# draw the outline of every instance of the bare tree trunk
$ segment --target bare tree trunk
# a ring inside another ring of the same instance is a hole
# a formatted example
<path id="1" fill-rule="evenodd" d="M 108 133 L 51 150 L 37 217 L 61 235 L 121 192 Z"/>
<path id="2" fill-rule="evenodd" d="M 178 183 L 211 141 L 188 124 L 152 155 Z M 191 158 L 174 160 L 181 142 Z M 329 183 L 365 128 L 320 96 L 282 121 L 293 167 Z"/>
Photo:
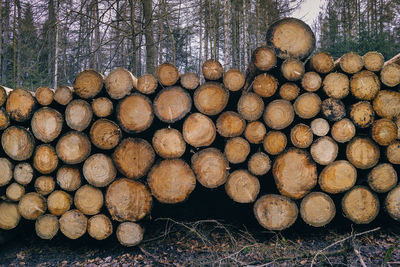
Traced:
<path id="1" fill-rule="evenodd" d="M 243 57 L 244 64 L 241 64 L 241 67 L 246 67 L 245 64 L 248 64 L 248 45 L 247 47 L 248 41 L 248 37 L 247 26 L 248 28 L 247 21 L 247 1 L 245 0 L 243 0 L 243 39 L 243 51 L 244 59 Z"/>
<path id="2" fill-rule="evenodd" d="M 149 73 L 155 73 L 156 68 L 155 65 L 155 58 L 156 54 L 154 41 L 153 30 L 153 19 L 152 14 L 153 10 L 152 5 L 152 1 L 146 0 L 142 0 L 143 9 L 143 13 L 145 22 L 145 27 L 144 31 L 146 39 L 146 72 Z"/>
<path id="3" fill-rule="evenodd" d="M 229 20 L 228 22 L 229 16 L 229 11 L 228 4 L 228 0 L 224 0 L 224 8 L 223 6 L 224 12 L 224 66 L 226 71 L 229 67 L 229 54 L 230 56 L 229 49 L 229 30 L 228 26 Z"/>
<path id="4" fill-rule="evenodd" d="M 2 71 L 2 61 L 3 49 L 2 45 L 3 39 L 3 15 L 2 17 L 3 11 L 3 2 L 4 1 L 0 0 L 0 71 Z M 2 84 L 4 84 L 4 81 L 2 79 L 2 75 L 0 75 L 0 79 Z"/>
<path id="5" fill-rule="evenodd" d="M 167 11 L 167 4 L 166 0 L 164 0 L 163 3 L 163 14 L 168 30 L 168 31 L 171 41 L 173 60 L 173 65 L 176 65 L 176 48 L 175 39 L 172 30 L 169 20 L 168 16 L 169 16 L 168 12 Z"/>
<path id="6" fill-rule="evenodd" d="M 259 46 L 260 44 L 260 34 L 261 36 L 260 29 L 260 0 L 256 0 L 256 46 Z"/>
<path id="7" fill-rule="evenodd" d="M 199 21 L 200 22 L 199 29 L 199 58 L 198 73 L 201 73 L 202 63 L 202 0 L 200 0 L 200 5 L 199 3 L 200 8 L 199 12 L 200 16 Z"/>
<path id="8" fill-rule="evenodd" d="M 131 65 L 130 63 L 132 73 L 136 76 L 137 76 L 137 71 L 136 56 L 137 56 L 136 52 L 137 48 L 136 41 L 135 20 L 135 13 L 136 1 L 134 0 L 129 0 L 130 12 L 130 23 L 131 29 L 130 27 L 131 41 L 131 47 L 132 45 L 131 54 Z"/>
<path id="9" fill-rule="evenodd" d="M 16 16 L 17 18 L 16 12 L 17 14 L 16 9 L 17 5 L 16 4 L 17 0 L 14 0 L 14 5 L 13 16 L 14 14 L 13 23 L 13 86 L 15 89 L 16 85 L 16 78 L 17 72 L 16 68 L 17 68 L 16 64 L 17 58 L 17 47 L 16 28 Z"/>
<path id="10" fill-rule="evenodd" d="M 59 0 L 57 0 L 56 3 L 56 12 L 55 33 L 55 44 L 54 50 L 55 48 L 54 66 L 54 89 L 58 88 L 57 87 L 58 77 L 58 52 L 59 30 Z"/>
<path id="11" fill-rule="evenodd" d="M 100 29 L 99 25 L 100 25 L 99 17 L 99 13 L 98 0 L 93 0 L 93 15 L 94 35 L 94 69 L 97 71 L 101 71 L 101 57 L 100 50 L 101 52 L 100 45 Z"/>

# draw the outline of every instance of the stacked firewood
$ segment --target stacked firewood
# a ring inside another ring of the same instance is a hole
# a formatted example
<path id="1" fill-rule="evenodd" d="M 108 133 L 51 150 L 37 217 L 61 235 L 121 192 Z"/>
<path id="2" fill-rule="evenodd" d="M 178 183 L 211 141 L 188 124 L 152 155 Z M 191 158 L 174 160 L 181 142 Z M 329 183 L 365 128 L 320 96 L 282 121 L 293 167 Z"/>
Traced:
<path id="1" fill-rule="evenodd" d="M 370 52 L 362 56 L 352 52 L 345 54 L 335 62 L 328 53 L 320 52 L 310 56 L 315 48 L 315 37 L 308 25 L 297 19 L 287 18 L 274 23 L 267 32 L 267 44 L 254 50 L 246 75 L 235 69 L 225 71 L 217 60 L 206 60 L 201 71 L 205 81 L 200 86 L 200 77 L 194 73 L 181 74 L 173 64 L 165 63 L 159 66 L 156 74 L 146 74 L 136 79 L 127 69 L 117 68 L 105 77 L 93 70 L 84 70 L 76 76 L 73 87 L 58 87 L 55 91 L 42 86 L 33 94 L 25 90 L 0 87 L 0 126 L 1 138 L 0 161 L 0 187 L 3 196 L 0 205 L 0 229 L 8 230 L 16 227 L 21 219 L 34 220 L 37 236 L 51 240 L 59 231 L 70 239 L 77 239 L 86 233 L 98 240 L 106 239 L 115 231 L 120 243 L 127 246 L 137 245 L 143 239 L 143 229 L 139 222 L 150 215 L 153 202 L 173 204 L 186 201 L 197 185 L 212 189 L 225 185 L 226 194 L 236 203 L 254 203 L 254 215 L 262 226 L 270 230 L 282 230 L 290 227 L 300 216 L 309 226 L 322 227 L 334 218 L 336 210 L 332 195 L 343 194 L 341 208 L 345 216 L 356 224 L 370 223 L 380 211 L 379 194 L 387 194 L 384 206 L 391 217 L 400 221 L 400 190 L 396 171 L 400 162 L 400 92 L 396 91 L 400 81 L 400 66 L 395 62 L 386 62 L 379 52 Z M 271 173 L 277 189 L 261 188 L 259 179 L 271 179 Z M 260 192 L 280 192 L 261 196 Z"/>

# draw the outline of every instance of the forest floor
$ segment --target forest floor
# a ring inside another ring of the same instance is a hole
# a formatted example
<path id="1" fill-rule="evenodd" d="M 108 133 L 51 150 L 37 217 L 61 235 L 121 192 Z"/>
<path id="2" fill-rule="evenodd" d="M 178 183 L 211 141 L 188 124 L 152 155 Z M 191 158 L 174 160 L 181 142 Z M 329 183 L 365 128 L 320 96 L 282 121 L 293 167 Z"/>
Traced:
<path id="1" fill-rule="evenodd" d="M 355 228 L 351 225 L 345 227 L 325 228 L 300 231 L 297 226 L 295 230 L 278 233 L 265 231 L 260 228 L 249 229 L 244 226 L 231 225 L 215 220 L 203 220 L 192 222 L 183 222 L 170 219 L 159 219 L 145 224 L 147 231 L 144 240 L 139 246 L 130 248 L 122 247 L 113 236 L 109 240 L 100 242 L 85 236 L 77 240 L 68 240 L 60 234 L 50 241 L 42 240 L 37 237 L 29 230 L 23 231 L 19 229 L 7 242 L 2 244 L 0 248 L 0 262 L 1 266 L 147 266 L 312 266 L 400 266 L 400 224 L 392 224 L 381 227 L 374 225 L 364 226 Z"/>

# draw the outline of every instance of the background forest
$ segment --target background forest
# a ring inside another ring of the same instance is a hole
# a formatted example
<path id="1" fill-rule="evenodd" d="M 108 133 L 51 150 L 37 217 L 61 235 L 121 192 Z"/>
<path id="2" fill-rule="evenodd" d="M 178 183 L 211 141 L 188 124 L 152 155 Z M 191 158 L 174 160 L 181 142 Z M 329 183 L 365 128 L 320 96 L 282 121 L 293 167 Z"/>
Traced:
<path id="1" fill-rule="evenodd" d="M 240 68 L 243 72 L 253 49 L 263 44 L 266 30 L 269 24 L 281 17 L 289 16 L 302 5 L 302 1 L 290 0 L 85 0 L 0 0 L 0 58 L 1 84 L 8 87 L 21 87 L 33 90 L 42 85 L 52 87 L 63 84 L 72 84 L 75 74 L 86 68 L 92 68 L 102 73 L 106 73 L 111 69 L 117 67 L 125 67 L 137 76 L 147 72 L 153 73 L 157 65 L 167 61 L 176 64 L 181 72 L 188 71 L 198 72 L 205 59 L 216 58 L 227 68 Z M 317 6 L 321 3 L 319 16 L 311 25 L 318 38 L 318 50 L 328 51 L 336 58 L 345 52 L 352 50 L 363 54 L 370 50 L 378 50 L 388 59 L 400 51 L 400 0 L 328 0 L 315 2 Z"/>

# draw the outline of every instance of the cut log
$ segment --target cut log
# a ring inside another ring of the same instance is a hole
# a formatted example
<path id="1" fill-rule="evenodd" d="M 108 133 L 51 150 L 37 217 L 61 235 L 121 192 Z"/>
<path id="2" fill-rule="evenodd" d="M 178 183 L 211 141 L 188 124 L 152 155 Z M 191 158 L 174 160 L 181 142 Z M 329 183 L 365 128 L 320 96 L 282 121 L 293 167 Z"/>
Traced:
<path id="1" fill-rule="evenodd" d="M 268 155 L 262 152 L 258 152 L 253 154 L 250 158 L 248 162 L 248 169 L 251 174 L 258 176 L 262 176 L 266 174 L 271 168 L 271 161 Z"/>
<path id="2" fill-rule="evenodd" d="M 214 141 L 216 137 L 216 129 L 214 124 L 212 120 L 208 117 L 200 113 L 193 113 L 187 117 L 183 125 L 182 131 L 183 137 L 186 142 L 192 146 L 197 148 L 200 147 L 207 146 L 211 145 Z"/>
<path id="3" fill-rule="evenodd" d="M 116 178 L 117 172 L 115 167 L 111 158 L 104 154 L 98 153 L 92 155 L 85 160 L 83 167 L 83 174 L 87 182 L 92 185 L 98 187 L 104 187 L 108 185 Z"/>
<path id="4" fill-rule="evenodd" d="M 334 66 L 334 60 L 332 56 L 329 53 L 325 52 L 317 52 L 317 53 L 313 55 L 309 61 L 310 70 L 311 69 L 319 73 L 324 74 L 330 73 L 333 70 Z"/>
<path id="5" fill-rule="evenodd" d="M 33 166 L 36 170 L 42 174 L 49 174 L 56 170 L 56 169 L 58 165 L 58 159 L 57 155 L 53 146 L 47 144 L 44 144 L 37 146 L 33 157 Z"/>
<path id="6" fill-rule="evenodd" d="M 200 83 L 200 79 L 198 75 L 196 73 L 190 72 L 186 72 L 180 76 L 180 83 L 182 87 L 188 90 L 194 90 L 198 87 Z"/>
<path id="7" fill-rule="evenodd" d="M 89 139 L 86 134 L 76 131 L 70 131 L 61 137 L 58 141 L 56 147 L 56 152 L 59 158 L 66 164 L 77 164 L 83 162 L 90 155 L 91 149 L 91 144 Z"/>
<path id="8" fill-rule="evenodd" d="M 63 214 L 59 220 L 60 228 L 61 232 L 67 237 L 70 239 L 76 239 L 82 236 L 86 233 L 87 227 L 87 217 L 84 215 L 78 210 L 74 209 L 75 210 L 70 210 Z"/>
<path id="9" fill-rule="evenodd" d="M 281 68 L 281 72 L 284 78 L 289 81 L 296 81 L 300 80 L 303 76 L 305 72 L 304 62 L 294 58 L 288 58 L 282 63 Z"/>
<path id="10" fill-rule="evenodd" d="M 56 88 L 54 95 L 54 100 L 59 104 L 63 106 L 65 106 L 69 104 L 69 102 L 71 102 L 73 98 L 73 89 L 72 87 L 64 86 L 60 86 Z"/>
<path id="11" fill-rule="evenodd" d="M 224 88 L 221 83 L 211 82 L 207 82 L 196 89 L 193 97 L 193 101 L 195 106 L 198 111 L 206 115 L 212 116 L 220 113 L 226 106 L 228 102 L 229 98 L 229 91 Z"/>
<path id="12" fill-rule="evenodd" d="M 113 104 L 111 100 L 105 97 L 100 97 L 93 100 L 91 105 L 92 109 L 94 115 L 100 118 L 106 117 L 110 116 L 113 112 L 114 106 L 113 108 Z"/>
<path id="13" fill-rule="evenodd" d="M 373 124 L 375 117 L 375 112 L 372 106 L 369 101 L 361 101 L 352 105 L 350 109 L 350 117 L 356 126 L 360 128 L 365 128 L 369 127 Z"/>
<path id="14" fill-rule="evenodd" d="M 331 194 L 335 194 L 344 192 L 350 189 L 355 185 L 357 178 L 357 170 L 352 164 L 345 160 L 339 160 L 331 163 L 325 167 L 321 172 L 319 176 L 319 184 L 321 189 L 325 192 Z"/>
<path id="15" fill-rule="evenodd" d="M 142 177 L 147 174 L 147 173 L 153 164 L 155 159 L 155 153 L 152 147 L 149 142 L 143 139 L 137 138 L 127 138 L 122 141 L 114 151 L 112 155 L 112 159 L 117 169 L 126 177 L 132 179 L 137 179 Z"/>
<path id="16" fill-rule="evenodd" d="M 344 118 L 346 114 L 346 111 L 344 103 L 340 100 L 332 98 L 328 98 L 323 101 L 322 100 L 321 111 L 322 113 L 328 120 L 333 121 L 338 121 Z"/>
<path id="17" fill-rule="evenodd" d="M 262 47 L 257 47 L 252 54 L 252 59 L 250 64 L 254 64 L 257 69 L 261 71 L 267 71 L 271 69 L 276 66 L 277 61 L 275 53 L 271 48 L 264 46 L 260 46 Z"/>
<path id="18" fill-rule="evenodd" d="M 395 120 L 395 121 L 397 128 L 397 139 L 400 139 L 400 116 L 398 116 Z"/>
<path id="19" fill-rule="evenodd" d="M 107 76 L 104 81 L 105 87 L 108 94 L 112 99 L 121 99 L 130 94 L 133 89 L 137 87 L 138 81 L 136 77 L 129 71 L 123 68 L 115 68 Z"/>
<path id="20" fill-rule="evenodd" d="M 367 224 L 375 219 L 379 212 L 379 201 L 377 196 L 373 193 L 365 186 L 356 186 L 346 193 L 342 200 L 342 208 L 345 216 L 352 221 L 357 224 Z"/>
<path id="21" fill-rule="evenodd" d="M 191 109 L 192 105 L 192 99 L 188 92 L 180 87 L 176 86 L 164 89 L 160 92 L 159 92 L 154 100 L 153 105 L 155 115 L 162 121 L 168 123 L 173 123 L 185 117 Z M 141 109 L 143 107 L 137 106 Z"/>
<path id="22" fill-rule="evenodd" d="M 245 77 L 242 72 L 238 69 L 231 69 L 224 73 L 223 78 L 223 83 L 225 87 L 226 88 L 231 91 L 238 91 L 242 88 L 243 88 L 245 81 Z"/>
<path id="23" fill-rule="evenodd" d="M 385 202 L 385 206 L 386 210 L 391 217 L 395 220 L 400 221 L 400 185 L 390 191 L 387 196 Z"/>
<path id="24" fill-rule="evenodd" d="M 186 150 L 186 143 L 182 135 L 178 130 L 171 128 L 162 128 L 164 129 L 157 130 L 154 134 L 152 140 L 152 144 L 155 151 L 158 155 L 165 159 L 178 158 L 184 154 Z"/>
<path id="25" fill-rule="evenodd" d="M 158 86 L 158 82 L 156 78 L 153 74 L 144 74 L 138 78 L 136 90 L 143 94 L 151 94 L 155 92 Z"/>
<path id="26" fill-rule="evenodd" d="M 380 152 L 378 146 L 372 141 L 368 138 L 362 137 L 355 137 L 347 144 L 346 151 L 346 155 L 348 160 L 356 167 L 360 169 L 368 169 L 373 167 L 379 162 Z"/>
<path id="27" fill-rule="evenodd" d="M 164 63 L 160 65 L 159 65 L 157 69 L 157 74 L 158 80 L 162 85 L 167 86 L 172 86 L 176 84 L 179 79 L 179 74 L 180 76 L 178 69 L 172 64 L 168 63 Z"/>
<path id="28" fill-rule="evenodd" d="M 6 111 L 2 106 L 0 109 L 0 131 L 3 130 L 5 130 L 10 124 L 10 119 Z"/>
<path id="29" fill-rule="evenodd" d="M 310 125 L 312 133 L 317 136 L 323 136 L 327 135 L 330 129 L 330 125 L 329 124 L 325 119 L 321 118 L 317 118 L 312 121 Z"/>
<path id="30" fill-rule="evenodd" d="M 249 143 L 256 144 L 261 144 L 263 141 L 265 137 L 267 131 L 265 126 L 262 122 L 258 121 L 256 121 L 248 123 L 244 132 L 244 136 Z"/>
<path id="31" fill-rule="evenodd" d="M 172 159 L 170 160 L 164 160 L 153 166 L 147 177 L 147 181 L 152 194 L 159 202 L 171 204 L 182 202 L 187 199 L 196 186 L 196 178 L 192 170 L 187 163 L 180 159 Z"/>
<path id="32" fill-rule="evenodd" d="M 47 201 L 48 209 L 50 213 L 56 216 L 60 216 L 69 210 L 73 202 L 71 195 L 61 190 L 57 190 L 53 192 L 48 196 Z"/>
<path id="33" fill-rule="evenodd" d="M 370 51 L 363 55 L 362 59 L 363 59 L 365 68 L 370 71 L 377 72 L 381 70 L 385 62 L 384 63 L 384 58 L 382 54 L 376 51 Z"/>
<path id="34" fill-rule="evenodd" d="M 254 121 L 259 119 L 262 115 L 264 111 L 264 103 L 262 99 L 256 94 L 249 92 L 250 93 L 243 94 L 240 98 L 237 105 L 237 110 L 238 112 L 245 120 L 250 121 Z"/>
<path id="35" fill-rule="evenodd" d="M 6 110 L 11 120 L 19 122 L 24 122 L 30 119 L 33 113 L 35 106 L 35 100 L 31 93 L 25 90 L 21 89 L 13 89 L 9 94 L 7 98 L 6 105 Z"/>
<path id="36" fill-rule="evenodd" d="M 92 121 L 93 113 L 92 109 L 89 103 L 84 100 L 78 99 L 70 102 L 67 106 L 65 112 L 65 119 L 66 123 L 72 130 L 81 131 L 85 130 L 89 125 Z"/>
<path id="37" fill-rule="evenodd" d="M 279 94 L 281 98 L 286 100 L 291 101 L 297 98 L 300 92 L 300 88 L 294 83 L 290 83 L 289 82 L 282 84 L 279 90 Z"/>
<path id="38" fill-rule="evenodd" d="M 300 209 L 300 213 L 303 221 L 310 225 L 314 227 L 321 227 L 326 225 L 330 223 L 336 214 L 336 210 L 335 205 L 332 199 L 327 194 L 320 192 L 312 192 L 305 197 L 301 202 Z"/>
<path id="39" fill-rule="evenodd" d="M 305 196 L 317 183 L 317 171 L 316 164 L 312 161 L 310 156 L 306 150 L 295 148 L 291 148 L 281 154 L 276 158 L 272 169 L 275 182 L 280 193 L 285 196 L 295 199 L 299 199 Z"/>
<path id="40" fill-rule="evenodd" d="M 394 188 L 397 184 L 398 179 L 396 170 L 395 170 L 391 164 L 387 163 L 383 163 L 376 166 L 372 169 L 368 175 L 368 183 L 371 189 L 376 192 L 379 193 L 385 193 L 389 191 Z"/>
<path id="41" fill-rule="evenodd" d="M 262 73 L 255 77 L 254 81 L 253 82 L 253 91 L 258 95 L 265 98 L 273 96 L 278 88 L 278 82 L 276 78 L 270 74 L 266 73 Z"/>
<path id="42" fill-rule="evenodd" d="M 394 141 L 388 146 L 386 152 L 386 156 L 389 162 L 393 164 L 399 165 L 400 163 L 400 141 Z"/>
<path id="43" fill-rule="evenodd" d="M 271 231 L 280 231 L 288 228 L 295 223 L 298 216 L 298 210 L 297 206 L 295 202 L 289 198 L 285 196 L 273 194 L 265 195 L 258 199 L 254 206 L 253 211 L 257 220 L 261 226 Z"/>
<path id="44" fill-rule="evenodd" d="M 394 87 L 400 84 L 400 65 L 395 63 L 391 63 L 384 66 L 380 73 L 380 78 L 383 84 L 389 87 Z"/>
<path id="45" fill-rule="evenodd" d="M 313 134 L 310 127 L 309 126 L 302 123 L 296 125 L 291 129 L 290 136 L 291 141 L 294 146 L 300 148 L 306 148 L 310 146 L 312 144 L 313 140 Z"/>
<path id="46" fill-rule="evenodd" d="M 51 89 L 47 87 L 39 87 L 36 91 L 35 93 L 35 97 L 38 103 L 43 106 L 47 106 L 51 104 L 53 102 L 54 98 L 54 91 Z"/>
<path id="47" fill-rule="evenodd" d="M 400 116 L 400 92 L 391 91 L 387 90 L 380 90 L 377 95 L 373 101 L 373 108 L 378 115 L 384 118 L 391 119 L 395 118 L 399 116 Z"/>
<path id="48" fill-rule="evenodd" d="M 374 73 L 370 71 L 364 70 L 353 75 L 351 79 L 350 80 L 350 89 L 353 95 L 354 96 L 358 99 L 363 100 L 372 100 L 376 95 L 380 89 L 380 82 L 378 76 Z"/>
<path id="49" fill-rule="evenodd" d="M 6 230 L 10 230 L 15 228 L 19 223 L 21 217 L 18 208 L 17 204 L 13 203 L 10 203 L 2 201 L 0 204 L 0 229 Z"/>
<path id="50" fill-rule="evenodd" d="M 6 197 L 11 201 L 18 202 L 22 197 L 25 193 L 25 187 L 17 183 L 13 183 L 9 185 L 8 184 L 6 191 Z"/>
<path id="51" fill-rule="evenodd" d="M 363 68 L 364 64 L 363 60 L 361 56 L 355 52 L 350 52 L 346 53 L 340 58 L 335 62 L 335 65 L 339 65 L 342 71 L 343 71 L 349 74 L 354 74 L 358 72 Z"/>
<path id="52" fill-rule="evenodd" d="M 207 148 L 194 154 L 191 159 L 191 166 L 196 176 L 198 182 L 202 185 L 207 188 L 216 188 L 220 186 L 225 183 L 229 174 L 229 163 L 224 154 L 219 150 L 215 148 Z"/>
<path id="53" fill-rule="evenodd" d="M 34 175 L 34 171 L 31 165 L 32 164 L 26 163 L 28 162 L 24 162 L 16 165 L 14 169 L 13 176 L 15 181 L 22 185 L 28 185 L 32 180 Z"/>
<path id="54" fill-rule="evenodd" d="M 34 138 L 30 132 L 26 129 L 22 127 L 16 126 L 11 126 L 3 131 L 1 139 L 2 146 L 5 153 L 12 159 L 17 161 L 21 161 L 29 159 L 32 155 L 34 150 L 35 143 Z"/>
<path id="55" fill-rule="evenodd" d="M 60 187 L 62 189 L 68 191 L 74 191 L 78 189 L 80 187 L 81 183 L 81 175 L 79 169 L 76 167 L 64 165 L 58 169 L 56 177 L 57 183 Z"/>
<path id="56" fill-rule="evenodd" d="M 1 107 L 6 103 L 7 97 L 7 92 L 5 88 L 7 87 L 0 86 L 0 107 Z M 9 89 L 8 87 L 7 89 Z M 11 88 L 10 90 L 12 90 Z"/>
<path id="57" fill-rule="evenodd" d="M 220 62 L 216 60 L 209 59 L 204 62 L 202 66 L 202 73 L 203 75 L 206 80 L 218 80 L 222 77 L 223 73 L 223 68 Z"/>
<path id="58" fill-rule="evenodd" d="M 371 134 L 373 140 L 377 143 L 382 146 L 387 146 L 395 140 L 397 136 L 397 127 L 395 123 L 391 120 L 383 118 L 375 121 L 372 127 Z"/>
<path id="59" fill-rule="evenodd" d="M 323 136 L 315 140 L 313 144 L 311 145 L 310 152 L 314 161 L 319 164 L 322 165 L 327 165 L 333 162 L 336 158 L 338 154 L 338 149 L 339 149 L 337 144 L 331 137 L 327 136 Z"/>
<path id="60" fill-rule="evenodd" d="M 85 185 L 81 187 L 75 192 L 74 199 L 74 206 L 85 215 L 93 215 L 98 214 L 103 206 L 104 202 L 104 199 L 103 194 L 101 190 L 90 185 Z"/>
<path id="61" fill-rule="evenodd" d="M 143 240 L 144 230 L 140 225 L 132 222 L 122 222 L 117 228 L 116 234 L 117 238 L 121 245 L 128 247 L 135 246 L 137 245 Z"/>
<path id="62" fill-rule="evenodd" d="M 13 169 L 14 167 L 12 163 L 6 158 L 0 158 L 0 169 L 2 170 L 0 173 L 0 186 L 4 186 L 8 184 L 11 180 L 13 177 Z"/>
<path id="63" fill-rule="evenodd" d="M 88 220 L 87 231 L 89 235 L 93 238 L 97 240 L 103 240 L 107 238 L 112 234 L 113 230 L 112 222 L 111 221 L 106 215 L 102 214 L 98 214 L 98 215 L 93 216 Z"/>
<path id="64" fill-rule="evenodd" d="M 331 130 L 331 135 L 335 141 L 336 141 L 340 143 L 345 143 L 349 141 L 355 136 L 356 132 L 356 128 L 352 122 L 349 119 L 345 118 L 341 120 L 334 123 Z"/>
<path id="65" fill-rule="evenodd" d="M 224 111 L 226 112 L 221 113 L 218 118 L 216 122 L 216 127 L 217 131 L 221 136 L 226 137 L 233 137 L 240 136 L 244 131 L 246 127 L 246 122 L 242 117 L 241 115 L 235 112 L 231 111 Z"/>
<path id="66" fill-rule="evenodd" d="M 18 204 L 18 211 L 23 218 L 29 220 L 35 220 L 46 212 L 47 207 L 46 203 L 46 199 L 41 195 L 37 193 L 33 192 L 24 195 L 20 200 Z"/>
<path id="67" fill-rule="evenodd" d="M 77 74 L 75 78 L 74 85 L 73 85 L 75 93 L 80 97 L 84 99 L 91 99 L 93 98 L 100 93 L 102 89 L 104 84 L 104 80 L 103 75 L 95 71 L 96 70 L 87 69 Z"/>
<path id="68" fill-rule="evenodd" d="M 122 132 L 120 128 L 117 124 L 110 120 L 102 118 L 95 121 L 92 125 L 90 129 L 90 139 L 93 145 L 100 149 L 109 150 L 115 148 L 119 143 L 122 137 Z"/>
<path id="69" fill-rule="evenodd" d="M 293 122 L 294 118 L 294 110 L 292 104 L 286 100 L 279 99 L 273 101 L 268 104 L 263 115 L 264 120 L 267 126 L 275 130 L 280 130 L 285 128 L 289 126 Z"/>
<path id="70" fill-rule="evenodd" d="M 317 94 L 307 92 L 309 93 L 304 93 L 298 97 L 297 98 L 294 103 L 293 107 L 296 114 L 301 118 L 305 119 L 309 119 L 314 117 L 319 113 L 321 108 L 322 102 L 320 98 Z"/>
<path id="71" fill-rule="evenodd" d="M 36 192 L 44 196 L 48 195 L 49 194 L 54 191 L 55 187 L 55 182 L 53 177 L 49 176 L 41 176 L 37 178 L 36 177 L 34 185 Z"/>
<path id="72" fill-rule="evenodd" d="M 224 153 L 227 159 L 230 163 L 236 164 L 244 162 L 247 158 L 250 152 L 250 146 L 249 144 L 244 138 L 240 137 L 235 137 L 230 139 L 226 142 L 226 144 L 224 149 Z"/>
<path id="73" fill-rule="evenodd" d="M 304 90 L 305 90 L 309 92 L 314 92 L 318 90 L 321 87 L 322 83 L 322 79 L 320 75 L 318 73 L 314 72 L 310 71 L 312 72 L 306 72 L 302 78 L 301 80 L 301 84 Z"/>
<path id="74" fill-rule="evenodd" d="M 292 58 L 296 58 L 303 59 L 307 57 L 312 53 L 315 48 L 316 44 L 316 40 L 313 32 L 309 26 L 302 21 L 298 19 L 294 18 L 284 18 L 273 23 L 268 29 L 266 36 L 267 45 L 273 47 L 277 56 L 278 57 L 284 59 L 294 57 Z"/>
<path id="75" fill-rule="evenodd" d="M 106 200 L 106 205 L 109 212 L 112 217 L 112 219 L 121 222 L 126 221 L 130 221 L 135 222 L 140 220 L 150 214 L 152 203 L 152 197 L 147 187 L 140 182 L 123 178 L 115 181 L 108 187 L 105 198 Z"/>
<path id="76" fill-rule="evenodd" d="M 279 131 L 269 131 L 266 135 L 263 142 L 263 147 L 266 152 L 271 155 L 277 155 L 281 153 L 286 147 L 287 143 L 287 138 L 285 134 Z"/>
<path id="77" fill-rule="evenodd" d="M 227 194 L 230 198 L 236 202 L 241 203 L 251 203 L 256 200 L 260 190 L 260 184 L 258 179 L 247 171 L 248 170 L 237 170 L 231 173 L 228 178 L 225 185 L 225 190 Z"/>
<path id="78" fill-rule="evenodd" d="M 57 217 L 51 214 L 46 214 L 37 218 L 37 219 L 35 223 L 35 231 L 38 236 L 43 239 L 47 240 L 51 240 L 58 233 L 59 229 L 59 222 Z"/>
<path id="79" fill-rule="evenodd" d="M 346 97 L 349 93 L 350 89 L 350 84 L 348 76 L 342 73 L 338 72 L 332 72 L 334 73 L 330 73 L 324 78 L 323 83 L 323 89 L 327 96 L 331 98 L 341 99 Z"/>
<path id="80" fill-rule="evenodd" d="M 63 117 L 60 112 L 54 109 L 48 107 L 44 107 L 34 112 L 31 122 L 31 127 L 33 135 L 39 140 L 45 143 L 49 143 L 55 140 L 60 134 L 62 130 L 63 124 Z"/>

